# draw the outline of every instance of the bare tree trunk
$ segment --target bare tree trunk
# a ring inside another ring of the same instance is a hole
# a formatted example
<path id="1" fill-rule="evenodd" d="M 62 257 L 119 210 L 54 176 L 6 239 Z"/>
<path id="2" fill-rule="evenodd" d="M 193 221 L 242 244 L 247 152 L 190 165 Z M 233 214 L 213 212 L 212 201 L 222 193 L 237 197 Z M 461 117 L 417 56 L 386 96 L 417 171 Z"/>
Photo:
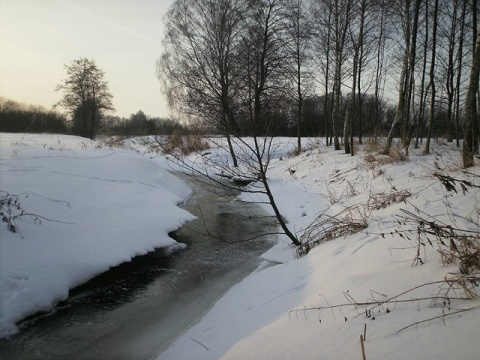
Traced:
<path id="1" fill-rule="evenodd" d="M 478 154 L 479 148 L 478 144 L 479 136 L 479 129 L 478 122 L 479 120 L 478 115 L 478 111 L 476 115 L 473 119 L 473 152 Z M 477 18 L 477 11 L 479 4 L 479 0 L 474 0 L 476 1 L 472 1 L 472 6 L 473 40 L 478 38 L 479 32 L 477 28 L 478 21 Z M 476 49 L 478 49 L 478 44 L 474 41 L 472 54 L 475 54 Z M 477 82 L 478 80 L 478 72 L 477 74 Z M 478 90 L 478 85 L 477 88 Z"/>
<path id="2" fill-rule="evenodd" d="M 402 70 L 400 75 L 399 88 L 399 95 L 398 102 L 394 119 L 387 137 L 386 146 L 384 153 L 388 154 L 391 148 L 396 127 L 402 120 L 405 109 L 405 82 L 407 73 L 408 63 L 408 53 L 406 49 L 405 51 Z"/>
<path id="3" fill-rule="evenodd" d="M 341 71 L 340 60 L 337 58 L 335 66 L 334 87 L 334 99 L 332 119 L 333 130 L 334 144 L 334 150 L 340 150 L 339 133 L 340 106 L 341 94 L 340 87 L 341 89 Z"/>
<path id="4" fill-rule="evenodd" d="M 390 151 L 395 131 L 399 123 L 404 124 L 406 108 L 406 101 L 408 90 L 408 85 L 410 77 L 409 61 L 410 57 L 409 53 L 411 49 L 410 44 L 411 33 L 410 26 L 410 0 L 405 0 L 404 5 L 405 14 L 402 14 L 405 24 L 405 47 L 402 65 L 402 68 L 399 81 L 399 92 L 397 108 L 394 119 L 392 123 L 391 128 L 387 137 L 386 146 L 384 153 L 388 154 Z"/>
<path id="5" fill-rule="evenodd" d="M 302 130 L 303 111 L 304 100 L 307 93 L 307 88 L 308 78 L 305 73 L 305 69 L 309 60 L 307 53 L 309 49 L 310 39 L 312 32 L 307 16 L 306 0 L 295 0 L 283 4 L 285 21 L 285 40 L 288 55 L 292 62 L 293 67 L 292 76 L 293 82 L 296 87 L 296 116 L 297 138 L 297 153 L 302 152 L 302 140 L 301 142 Z"/>
<path id="6" fill-rule="evenodd" d="M 279 3 L 274 0 L 270 0 L 264 4 L 263 15 L 264 17 L 253 30 L 255 33 L 254 38 L 257 42 L 254 47 L 257 53 L 254 59 L 254 68 L 250 70 L 254 73 L 247 76 L 254 78 L 252 93 L 253 97 L 249 103 L 253 102 L 253 111 L 251 117 L 254 145 L 253 153 L 255 158 L 256 168 L 260 175 L 259 179 L 262 183 L 270 204 L 275 214 L 275 216 L 286 236 L 289 238 L 293 245 L 302 245 L 295 235 L 291 232 L 279 210 L 267 180 L 267 166 L 264 165 L 264 155 L 269 151 L 265 147 L 261 148 L 258 141 L 258 127 L 262 122 L 263 111 L 262 96 L 267 85 L 267 81 L 272 74 L 269 70 L 272 62 L 276 64 L 281 56 L 277 46 L 277 54 L 274 47 L 279 45 L 271 42 L 273 32 L 279 30 L 273 26 L 277 23 L 276 19 L 279 13 Z"/>
<path id="7" fill-rule="evenodd" d="M 476 96 L 478 89 L 480 58 L 480 31 L 477 31 L 477 35 L 475 45 L 475 50 L 473 54 L 472 65 L 469 84 L 467 92 L 465 107 L 465 123 L 463 149 L 463 167 L 468 168 L 474 166 L 475 130 L 475 125 L 477 121 Z"/>
<path id="8" fill-rule="evenodd" d="M 325 96 L 324 103 L 325 125 L 325 143 L 327 147 L 329 144 L 329 126 L 330 122 L 328 121 L 330 117 L 329 114 L 329 103 L 328 94 L 329 90 L 328 87 L 329 81 L 330 59 L 330 54 L 331 32 L 331 19 L 332 11 L 330 6 L 329 8 L 327 37 L 326 52 L 326 62 L 325 85 Z"/>
<path id="9" fill-rule="evenodd" d="M 254 136 L 255 151 L 255 155 L 257 158 L 258 167 L 260 174 L 260 179 L 263 185 L 270 204 L 275 214 L 275 216 L 285 234 L 295 246 L 299 246 L 302 244 L 295 235 L 291 232 L 279 210 L 270 188 L 267 179 L 265 166 L 263 165 L 263 161 L 262 156 L 263 152 L 258 143 L 258 138 Z"/>
<path id="10" fill-rule="evenodd" d="M 362 111 L 363 100 L 361 92 L 361 81 L 363 61 L 363 33 L 362 38 L 360 42 L 360 50 L 358 64 L 358 72 L 357 89 L 358 103 L 357 101 L 358 117 L 357 115 L 358 121 L 358 139 L 360 146 L 363 142 L 363 115 Z M 353 146 L 353 130 L 352 132 L 352 148 Z M 363 28 L 361 31 L 363 32 Z M 363 17 L 362 20 L 363 22 Z"/>
<path id="11" fill-rule="evenodd" d="M 406 116 L 404 125 L 403 140 L 403 144 L 405 148 L 406 153 L 408 156 L 408 149 L 411 141 L 411 137 L 413 129 L 415 125 L 414 122 L 415 118 L 412 119 L 412 101 L 414 89 L 414 71 L 416 60 L 416 48 L 418 29 L 418 25 L 419 13 L 422 0 L 416 0 L 415 4 L 414 13 L 414 19 L 412 31 L 411 30 L 412 37 L 410 53 L 409 76 L 409 82 L 407 96 L 407 108 L 405 114 Z"/>
<path id="12" fill-rule="evenodd" d="M 297 80 L 297 98 L 298 96 L 297 103 L 297 153 L 300 154 L 302 150 L 301 137 L 301 122 L 303 114 L 303 100 L 302 83 L 301 68 L 300 49 L 300 45 L 297 41 L 296 55 L 297 59 L 296 58 L 297 64 L 296 74 Z M 299 22 L 297 25 L 300 26 Z"/>
<path id="13" fill-rule="evenodd" d="M 233 163 L 233 165 L 236 169 L 238 167 L 238 163 L 236 155 L 234 151 L 233 146 L 231 141 L 231 137 L 229 133 L 227 133 L 226 136 L 229 149 L 229 151 L 231 155 Z"/>
<path id="14" fill-rule="evenodd" d="M 455 127 L 456 145 L 458 149 L 460 146 L 459 124 L 460 114 L 460 89 L 462 69 L 463 57 L 463 45 L 465 30 L 465 16 L 467 4 L 467 0 L 463 0 L 462 8 L 461 21 L 461 28 L 459 36 L 459 41 L 458 56 L 459 62 L 458 66 L 457 81 L 456 89 L 457 93 L 456 108 L 455 123 Z"/>
<path id="15" fill-rule="evenodd" d="M 456 37 L 455 36 L 457 28 L 457 23 L 458 19 L 457 16 L 459 0 L 455 0 L 457 1 L 453 1 L 452 8 L 451 17 L 450 32 L 448 38 L 448 60 L 446 68 L 446 73 L 447 111 L 447 142 L 453 142 L 453 112 L 455 91 L 454 76 L 455 71 L 454 68 L 454 57 L 456 41 Z"/>
<path id="16" fill-rule="evenodd" d="M 341 91 L 342 67 L 346 38 L 351 19 L 351 11 L 353 4 L 353 0 L 347 0 L 343 1 L 339 0 L 334 0 L 334 8 L 335 40 L 335 60 L 334 83 L 334 91 L 333 124 L 334 146 L 335 150 L 340 150 L 339 134 L 340 126 L 340 113 Z"/>
<path id="17" fill-rule="evenodd" d="M 330 105 L 329 106 L 329 115 L 328 115 L 331 120 L 330 123 L 330 129 L 329 146 L 332 146 L 333 144 L 334 131 L 333 128 L 333 116 L 334 102 L 336 90 L 335 87 L 333 87 L 332 92 L 332 94 L 329 100 Z"/>
<path id="18" fill-rule="evenodd" d="M 422 142 L 423 135 L 425 107 L 426 94 L 425 83 L 426 72 L 427 60 L 427 56 L 429 40 L 428 36 L 429 34 L 429 27 L 428 16 L 426 16 L 425 24 L 425 37 L 423 57 L 423 62 L 421 84 L 421 90 L 420 97 L 419 112 L 416 132 L 415 149 L 419 148 L 419 141 Z M 428 6 L 429 2 L 427 0 L 426 5 L 425 13 L 428 14 Z"/>
<path id="19" fill-rule="evenodd" d="M 353 90 L 351 95 L 350 96 L 345 114 L 344 129 L 344 138 L 345 154 L 349 154 L 351 153 L 353 148 L 350 143 L 350 138 L 352 130 L 352 125 L 354 113 L 355 103 L 355 90 Z"/>
<path id="20" fill-rule="evenodd" d="M 375 85 L 375 101 L 374 124 L 374 141 L 377 142 L 378 131 L 380 99 L 380 89 L 381 75 L 383 71 L 383 65 L 385 46 L 385 39 L 384 35 L 385 25 L 385 4 L 383 0 L 382 1 L 382 8 L 380 28 L 380 32 L 378 45 L 377 58 L 376 72 Z"/>
<path id="21" fill-rule="evenodd" d="M 356 111 L 358 106 L 358 131 L 359 144 L 362 144 L 362 114 L 361 78 L 363 61 L 364 44 L 365 20 L 367 8 L 367 0 L 362 0 L 361 7 L 361 16 L 359 32 L 357 57 L 357 67 L 354 71 L 354 80 L 353 85 L 355 88 L 355 82 L 357 83 L 358 91 L 358 105 L 355 102 L 355 90 L 352 95 L 354 99 L 352 111 Z M 353 118 L 351 125 L 350 139 L 351 155 L 354 156 L 353 137 Z"/>
<path id="22" fill-rule="evenodd" d="M 359 55 L 360 48 L 362 44 L 363 38 L 364 14 L 362 10 L 362 15 L 361 20 L 358 40 L 354 46 L 353 72 L 352 87 L 351 97 L 350 97 L 346 112 L 344 126 L 344 134 L 345 154 L 350 154 L 354 157 L 353 148 L 353 118 L 354 118 L 356 103 L 355 105 L 356 98 L 357 76 L 358 73 Z M 363 0 L 362 3 L 362 8 L 363 8 L 365 1 Z"/>
<path id="23" fill-rule="evenodd" d="M 86 101 L 83 101 L 82 110 L 82 122 L 83 132 L 82 136 L 87 137 L 88 137 L 89 134 L 88 127 L 87 111 L 86 106 Z"/>
<path id="24" fill-rule="evenodd" d="M 438 0 L 435 0 L 434 7 L 434 16 L 432 42 L 432 56 L 430 71 L 430 79 L 429 86 L 431 93 L 431 99 L 429 119 L 427 133 L 426 141 L 424 151 L 425 155 L 430 153 L 430 147 L 431 131 L 434 117 L 435 109 L 435 98 L 436 94 L 435 81 L 435 67 L 436 45 L 437 26 L 438 20 Z"/>
<path id="25" fill-rule="evenodd" d="M 335 55 L 334 82 L 333 86 L 334 94 L 332 114 L 332 130 L 334 141 L 334 150 L 340 150 L 340 145 L 338 137 L 339 116 L 340 106 L 340 100 L 341 92 L 340 94 L 341 80 L 341 62 L 342 54 L 340 53 L 341 47 L 340 41 L 339 36 L 340 38 L 339 9 L 339 5 L 338 7 L 339 0 L 334 0 L 334 14 Z"/>
<path id="26" fill-rule="evenodd" d="M 328 74 L 325 79 L 326 83 L 325 88 L 324 109 L 323 108 L 324 113 L 324 117 L 325 135 L 325 145 L 329 147 L 329 124 L 330 122 L 328 121 L 329 117 L 329 111 L 328 90 Z M 327 65 L 327 75 L 328 73 L 328 63 Z"/>

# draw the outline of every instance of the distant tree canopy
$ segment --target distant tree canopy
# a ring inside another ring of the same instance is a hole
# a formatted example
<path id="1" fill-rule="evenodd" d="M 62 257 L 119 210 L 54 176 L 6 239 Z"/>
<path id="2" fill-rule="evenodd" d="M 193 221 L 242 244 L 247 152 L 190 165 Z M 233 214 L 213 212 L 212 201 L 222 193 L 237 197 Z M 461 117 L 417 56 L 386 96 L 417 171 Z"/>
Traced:
<path id="1" fill-rule="evenodd" d="M 112 103 L 112 95 L 109 90 L 107 82 L 104 77 L 104 72 L 98 68 L 94 61 L 86 58 L 80 58 L 65 66 L 67 73 L 67 77 L 56 87 L 56 91 L 63 91 L 63 98 L 56 104 L 68 110 L 72 116 L 73 120 L 72 133 L 93 139 L 101 127 L 102 123 L 102 119 L 106 111 L 114 110 Z"/>
<path id="2" fill-rule="evenodd" d="M 41 133 L 45 132 L 52 133 L 67 133 L 67 119 L 64 115 L 54 111 L 46 109 L 40 106 L 28 105 L 10 100 L 0 97 L 0 132 L 28 132 Z"/>

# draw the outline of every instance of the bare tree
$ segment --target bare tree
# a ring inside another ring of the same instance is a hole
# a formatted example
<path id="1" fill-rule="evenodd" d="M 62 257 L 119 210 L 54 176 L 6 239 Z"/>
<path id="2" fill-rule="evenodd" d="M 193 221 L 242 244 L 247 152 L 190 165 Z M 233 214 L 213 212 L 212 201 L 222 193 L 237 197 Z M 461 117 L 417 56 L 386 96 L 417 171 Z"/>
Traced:
<path id="1" fill-rule="evenodd" d="M 55 106 L 61 106 L 69 110 L 73 117 L 78 119 L 80 123 L 79 135 L 93 139 L 100 127 L 103 114 L 105 111 L 114 110 L 112 103 L 112 96 L 108 88 L 108 84 L 104 77 L 104 72 L 98 68 L 94 61 L 86 58 L 80 58 L 65 66 L 67 73 L 67 77 L 54 90 L 64 92 L 63 98 Z"/>
<path id="2" fill-rule="evenodd" d="M 456 100 L 455 123 L 455 127 L 456 145 L 458 149 L 460 146 L 459 126 L 460 112 L 460 85 L 462 76 L 463 54 L 463 46 L 465 30 L 465 20 L 461 21 L 461 23 L 459 36 L 458 57 L 457 83 L 456 88 Z M 461 19 L 464 19 L 465 19 L 467 4 L 467 0 L 463 0 L 462 5 Z"/>
<path id="3" fill-rule="evenodd" d="M 429 154 L 430 150 L 431 129 L 432 129 L 433 122 L 435 110 L 435 98 L 436 94 L 435 79 L 435 64 L 437 40 L 438 9 L 439 5 L 439 0 L 434 0 L 434 6 L 432 38 L 431 64 L 430 67 L 430 76 L 429 85 L 431 96 L 430 111 L 428 125 L 426 141 L 424 151 L 425 154 Z"/>
<path id="4" fill-rule="evenodd" d="M 336 150 L 340 150 L 340 144 L 339 140 L 340 132 L 340 104 L 341 98 L 342 72 L 345 59 L 345 53 L 352 13 L 352 9 L 354 4 L 354 0 L 333 0 L 332 8 L 333 14 L 334 31 L 333 35 L 334 39 L 334 55 L 335 59 L 334 78 L 334 94 L 333 117 L 332 121 L 333 125 L 334 146 Z"/>
<path id="5" fill-rule="evenodd" d="M 439 65 L 443 66 L 445 74 L 446 80 L 445 88 L 447 100 L 447 133 L 446 135 L 448 143 L 453 141 L 453 112 L 455 95 L 456 91 L 455 84 L 455 54 L 456 46 L 458 46 L 457 39 L 457 35 L 459 24 L 461 21 L 459 17 L 461 14 L 460 8 L 461 4 L 460 0 L 455 0 L 445 4 L 444 9 L 445 14 L 442 18 L 446 19 L 449 26 L 448 28 L 440 27 L 440 35 L 445 38 L 447 46 L 445 50 L 446 54 L 446 61 L 440 57 Z"/>
<path id="6" fill-rule="evenodd" d="M 315 0 L 311 6 L 312 26 L 314 33 L 312 37 L 312 45 L 315 56 L 315 61 L 316 65 L 322 73 L 323 77 L 323 87 L 324 91 L 323 104 L 323 120 L 325 143 L 327 146 L 331 145 L 332 135 L 330 131 L 331 125 L 331 108 L 330 104 L 332 97 L 329 93 L 331 89 L 330 87 L 331 79 L 331 53 L 332 41 L 333 23 L 332 16 L 333 10 L 329 0 Z M 319 83 L 322 83 L 319 76 L 317 76 Z"/>
<path id="7" fill-rule="evenodd" d="M 385 0 L 382 0 L 378 5 L 380 13 L 378 32 L 377 61 L 375 67 L 375 78 L 374 97 L 375 101 L 374 114 L 374 140 L 377 141 L 380 113 L 380 105 L 382 101 L 382 97 L 385 78 L 384 74 L 385 70 L 385 51 L 386 45 L 387 21 L 387 12 Z"/>
<path id="8" fill-rule="evenodd" d="M 463 167 L 468 168 L 474 166 L 474 157 L 476 124 L 478 120 L 476 98 L 476 94 L 479 88 L 480 55 L 480 30 L 479 30 L 476 37 L 475 48 L 473 54 L 469 85 L 467 91 L 465 103 L 465 123 L 463 149 Z"/>
<path id="9" fill-rule="evenodd" d="M 310 49 L 311 45 L 312 28 L 308 14 L 307 0 L 293 0 L 286 3 L 286 17 L 285 22 L 287 41 L 287 47 L 289 54 L 292 59 L 292 81 L 295 87 L 294 96 L 296 104 L 297 149 L 297 153 L 300 153 L 302 149 L 301 140 L 301 123 L 303 116 L 303 107 L 305 96 L 311 91 L 311 73 L 308 68 L 310 59 Z"/>
<path id="10" fill-rule="evenodd" d="M 217 176 L 241 183 L 259 182 L 260 186 L 254 185 L 252 192 L 265 195 L 282 230 L 294 245 L 299 245 L 299 241 L 289 228 L 281 214 L 269 185 L 267 173 L 272 153 L 272 139 L 270 132 L 273 120 L 271 114 L 283 106 L 288 94 L 288 59 L 286 45 L 284 9 L 281 0 L 177 0 L 167 15 L 167 34 L 164 42 L 166 50 L 158 64 L 158 70 L 165 85 L 170 102 L 186 114 L 209 119 L 226 132 L 230 153 L 235 155 L 235 165 L 231 166 L 218 158 L 203 168 L 192 166 L 181 160 L 181 164 L 221 186 L 226 186 Z M 242 137 L 245 132 L 250 136 L 251 141 Z M 218 174 L 211 174 L 212 169 L 217 169 Z M 243 119 L 237 124 L 236 117 Z"/>
<path id="11" fill-rule="evenodd" d="M 351 96 L 347 107 L 344 126 L 344 133 L 345 153 L 348 154 L 354 155 L 353 142 L 353 131 L 354 115 L 356 112 L 356 92 L 358 88 L 359 99 L 358 106 L 360 106 L 361 100 L 360 94 L 361 88 L 361 79 L 360 81 L 362 67 L 364 47 L 365 29 L 365 24 L 369 2 L 366 0 L 361 0 L 361 1 L 357 9 L 359 21 L 357 34 L 351 33 L 351 39 L 353 47 L 353 60 Z M 361 139 L 361 127 L 360 129 L 361 121 L 361 113 L 359 119 L 359 139 Z"/>
<path id="12" fill-rule="evenodd" d="M 428 17 L 429 9 L 429 1 L 425 1 L 425 13 L 427 14 L 425 18 L 425 29 L 423 43 L 423 56 L 421 77 L 420 90 L 419 101 L 419 105 L 418 112 L 413 116 L 416 116 L 416 136 L 414 148 L 415 146 L 416 150 L 419 146 L 419 142 L 422 142 L 423 137 L 424 125 L 424 120 L 426 104 L 427 90 L 425 86 L 426 76 L 426 71 L 428 59 L 428 53 L 430 41 L 429 38 L 429 15 Z"/>
<path id="13" fill-rule="evenodd" d="M 362 1 L 360 8 L 360 17 L 364 24 L 360 27 L 358 46 L 358 63 L 357 67 L 358 75 L 357 85 L 358 111 L 358 136 L 359 144 L 363 144 L 363 100 L 365 92 L 364 87 L 365 84 L 369 89 L 375 81 L 372 76 L 364 85 L 364 72 L 370 64 L 374 57 L 374 51 L 377 43 L 382 41 L 377 38 L 376 39 L 374 30 L 378 25 L 379 16 L 377 16 L 383 12 L 379 11 L 379 6 L 375 6 L 377 1 L 369 0 Z"/>
<path id="14" fill-rule="evenodd" d="M 414 75 L 413 73 L 415 61 L 417 32 L 418 28 L 418 22 L 419 12 L 422 0 L 405 0 L 400 3 L 396 15 L 400 20 L 403 32 L 403 53 L 402 68 L 399 81 L 399 93 L 397 107 L 395 117 L 388 135 L 386 145 L 385 152 L 388 153 L 391 147 L 396 128 L 399 123 L 403 123 L 403 139 L 404 145 L 408 145 L 407 136 L 408 127 L 410 124 L 409 118 Z M 412 9 L 412 1 L 414 2 Z"/>
<path id="15" fill-rule="evenodd" d="M 268 112 L 275 108 L 281 107 L 286 94 L 286 89 L 278 85 L 287 82 L 286 76 L 288 75 L 285 62 L 285 41 L 283 11 L 280 0 L 252 0 L 249 6 L 247 32 L 243 35 L 242 46 L 242 67 L 244 71 L 244 102 L 249 110 L 248 115 L 250 123 L 250 129 L 253 136 L 253 145 L 248 145 L 244 140 L 239 139 L 244 146 L 251 152 L 256 167 L 255 172 L 263 185 L 264 190 L 281 228 L 294 245 L 300 245 L 299 241 L 288 227 L 279 210 L 268 183 L 267 177 L 268 163 L 271 151 L 271 138 L 260 135 L 269 134 Z"/>
<path id="16" fill-rule="evenodd" d="M 157 63 L 157 73 L 164 86 L 170 105 L 177 108 L 182 112 L 205 120 L 223 132 L 227 138 L 234 166 L 238 165 L 229 136 L 238 129 L 234 106 L 234 99 L 238 91 L 236 76 L 238 72 L 237 54 L 241 31 L 245 25 L 243 13 L 246 1 L 242 0 L 176 0 L 166 16 L 166 34 L 163 42 L 165 51 Z"/>

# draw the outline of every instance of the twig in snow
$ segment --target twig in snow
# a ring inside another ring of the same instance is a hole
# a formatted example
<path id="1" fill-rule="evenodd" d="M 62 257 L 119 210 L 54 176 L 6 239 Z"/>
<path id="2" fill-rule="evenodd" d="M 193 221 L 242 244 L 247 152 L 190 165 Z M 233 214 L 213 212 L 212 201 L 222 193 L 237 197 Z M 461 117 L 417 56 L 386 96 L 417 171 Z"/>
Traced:
<path id="1" fill-rule="evenodd" d="M 360 335 L 360 341 L 361 345 L 362 355 L 363 360 L 366 360 L 366 357 L 364 344 L 365 338 L 364 340 L 363 335 Z"/>
<path id="2" fill-rule="evenodd" d="M 192 338 L 191 339 L 191 340 L 199 344 L 203 347 L 208 351 L 210 349 L 205 346 L 205 345 L 198 341 Z"/>
<path id="3" fill-rule="evenodd" d="M 480 306 L 476 306 L 474 307 L 469 308 L 465 309 L 461 309 L 450 313 L 445 313 L 441 315 L 418 321 L 402 328 L 396 331 L 398 333 L 408 328 L 418 325 L 422 323 L 431 321 L 436 319 L 443 318 L 453 315 L 472 310 L 480 307 Z"/>

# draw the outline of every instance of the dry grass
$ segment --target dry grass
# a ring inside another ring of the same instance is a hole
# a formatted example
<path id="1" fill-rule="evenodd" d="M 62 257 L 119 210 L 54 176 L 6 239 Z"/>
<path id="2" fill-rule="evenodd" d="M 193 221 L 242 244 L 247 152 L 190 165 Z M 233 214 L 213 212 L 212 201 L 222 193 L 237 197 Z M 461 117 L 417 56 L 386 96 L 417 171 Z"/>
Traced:
<path id="1" fill-rule="evenodd" d="M 378 210 L 383 209 L 389 206 L 394 203 L 405 202 L 406 199 L 411 196 L 411 192 L 408 190 L 397 190 L 392 188 L 389 192 L 383 192 L 371 194 L 367 203 L 367 209 L 372 210 Z"/>
<path id="2" fill-rule="evenodd" d="M 364 152 L 369 153 L 374 153 L 378 154 L 382 152 L 385 147 L 386 143 L 384 138 L 377 138 L 377 140 L 376 140 L 369 138 L 366 142 L 364 148 Z"/>
<path id="3" fill-rule="evenodd" d="M 385 148 L 384 139 L 380 139 L 376 141 L 370 141 L 365 145 L 364 150 L 364 154 L 363 159 L 368 169 L 373 170 L 375 177 L 383 175 L 383 171 L 380 167 L 390 164 L 403 162 L 408 160 L 408 157 L 403 152 L 400 145 L 397 143 L 393 143 L 390 149 L 389 155 L 384 154 L 383 152 Z"/>
<path id="4" fill-rule="evenodd" d="M 295 252 L 298 257 L 306 255 L 313 248 L 325 242 L 347 235 L 356 233 L 364 229 L 368 226 L 367 220 L 367 216 L 365 213 L 365 208 L 359 205 L 357 205 L 345 209 L 333 216 L 322 214 L 317 217 L 312 224 L 307 227 L 300 238 L 301 245 L 296 248 Z"/>
<path id="5" fill-rule="evenodd" d="M 165 137 L 161 139 L 157 138 L 155 146 L 161 148 L 163 154 L 166 154 L 178 156 L 187 156 L 192 153 L 206 150 L 210 148 L 209 143 L 205 139 L 203 135 L 199 134 L 191 134 L 183 135 L 176 132 L 169 136 Z"/>
<path id="6" fill-rule="evenodd" d="M 124 136 L 104 136 L 98 139 L 98 147 L 102 148 L 106 147 L 113 148 L 122 148 L 123 146 L 123 141 L 128 137 Z"/>

